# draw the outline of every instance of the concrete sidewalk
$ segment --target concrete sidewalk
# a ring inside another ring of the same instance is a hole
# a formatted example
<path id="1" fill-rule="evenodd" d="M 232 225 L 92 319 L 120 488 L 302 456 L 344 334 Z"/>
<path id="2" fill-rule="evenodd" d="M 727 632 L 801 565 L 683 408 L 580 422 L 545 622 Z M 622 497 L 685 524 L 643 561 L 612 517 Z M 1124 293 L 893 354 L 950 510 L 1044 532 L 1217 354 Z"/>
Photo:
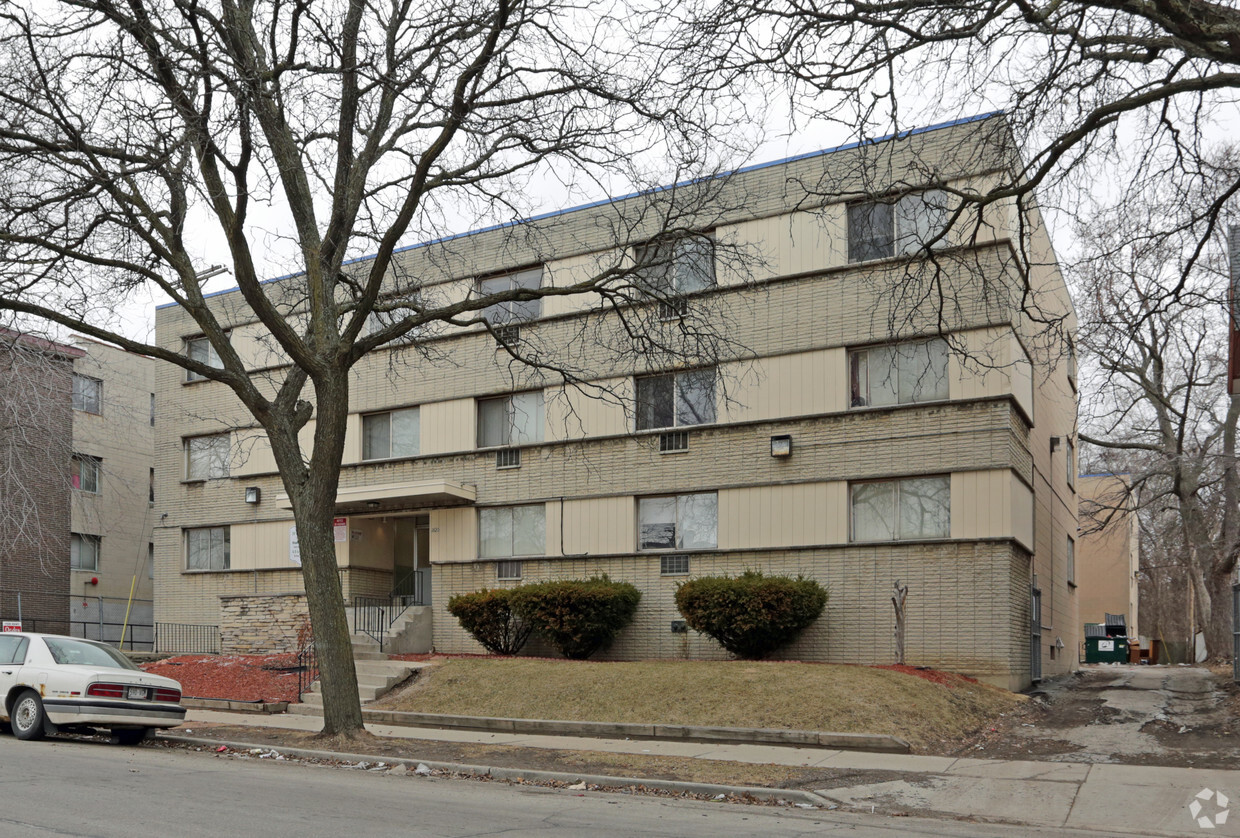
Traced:
<path id="1" fill-rule="evenodd" d="M 1179 836 L 1203 834 L 1240 837 L 1240 812 L 1232 819 L 1227 816 L 1232 805 L 1240 806 L 1240 771 L 1060 762 L 1013 761 L 876 753 L 767 745 L 736 745 L 665 741 L 604 739 L 570 736 L 535 735 L 398 727 L 368 723 L 367 729 L 378 736 L 418 740 L 681 757 L 747 763 L 871 771 L 896 771 L 906 776 L 898 780 L 813 790 L 845 810 L 905 813 L 916 816 L 940 815 L 1047 828 L 1091 830 L 1129 834 Z M 191 709 L 184 726 L 193 729 L 194 722 L 311 731 L 320 730 L 321 718 L 294 715 L 257 716 Z M 1195 817 L 1189 807 L 1196 801 L 1198 805 Z M 1209 828 L 1196 818 L 1209 818 Z M 1197 796 L 1208 789 L 1209 799 Z"/>

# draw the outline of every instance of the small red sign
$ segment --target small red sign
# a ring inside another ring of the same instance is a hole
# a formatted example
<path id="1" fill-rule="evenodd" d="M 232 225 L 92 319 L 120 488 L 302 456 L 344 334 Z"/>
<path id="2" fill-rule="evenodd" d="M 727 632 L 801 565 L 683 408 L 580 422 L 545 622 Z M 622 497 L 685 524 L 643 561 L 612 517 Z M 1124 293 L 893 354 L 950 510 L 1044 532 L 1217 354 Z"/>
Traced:
<path id="1" fill-rule="evenodd" d="M 2 621 L 2 632 L 20 632 L 23 630 L 21 621 Z"/>

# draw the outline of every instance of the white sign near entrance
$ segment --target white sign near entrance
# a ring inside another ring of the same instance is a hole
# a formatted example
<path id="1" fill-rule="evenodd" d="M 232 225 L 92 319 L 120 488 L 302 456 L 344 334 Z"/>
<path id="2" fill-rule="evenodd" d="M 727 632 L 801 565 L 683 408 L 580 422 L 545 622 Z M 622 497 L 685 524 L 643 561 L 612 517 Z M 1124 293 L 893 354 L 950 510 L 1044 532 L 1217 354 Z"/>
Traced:
<path id="1" fill-rule="evenodd" d="M 301 560 L 299 542 L 297 536 L 296 526 L 294 524 L 289 531 L 289 555 L 291 563 L 298 566 L 302 564 Z"/>
<path id="2" fill-rule="evenodd" d="M 20 632 L 23 630 L 21 621 L 7 621 L 2 621 L 2 632 Z"/>

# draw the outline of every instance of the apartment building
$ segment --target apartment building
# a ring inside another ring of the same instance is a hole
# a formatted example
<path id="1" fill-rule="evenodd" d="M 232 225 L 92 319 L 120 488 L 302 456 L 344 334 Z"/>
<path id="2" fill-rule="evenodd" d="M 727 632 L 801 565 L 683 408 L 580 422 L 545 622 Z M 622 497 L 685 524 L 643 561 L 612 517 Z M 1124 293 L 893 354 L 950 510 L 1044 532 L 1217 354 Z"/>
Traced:
<path id="1" fill-rule="evenodd" d="M 1080 476 L 1078 484 L 1080 503 L 1080 532 L 1075 556 L 1076 580 L 1079 587 L 1079 612 L 1082 623 L 1103 623 L 1107 614 L 1124 615 L 1129 637 L 1138 637 L 1139 559 L 1139 536 L 1137 516 L 1128 493 L 1127 476 L 1120 474 L 1092 474 Z"/>
<path id="2" fill-rule="evenodd" d="M 72 389 L 72 445 L 69 480 L 71 508 L 69 603 L 73 634 L 117 643 L 124 636 L 127 646 L 149 649 L 153 640 L 153 568 L 155 391 L 154 360 L 79 336 L 72 341 L 81 354 L 74 362 Z"/>
<path id="3" fill-rule="evenodd" d="M 628 221 L 649 197 L 634 196 L 407 249 L 399 273 L 419 280 L 419 294 L 451 300 L 497 288 L 562 288 L 593 272 L 635 266 L 638 287 L 658 289 L 657 300 L 630 303 L 662 345 L 684 342 L 713 327 L 712 364 L 581 343 L 619 315 L 594 296 L 560 295 L 497 307 L 487 318 L 542 359 L 569 345 L 584 385 L 520 365 L 481 328 L 448 328 L 417 336 L 423 353 L 398 344 L 369 355 L 356 367 L 335 520 L 337 556 L 345 598 L 407 596 L 430 610 L 435 650 L 481 651 L 442 606 L 451 595 L 486 587 L 601 574 L 634 583 L 643 593 L 636 619 L 606 654 L 613 658 L 726 658 L 710 639 L 685 630 L 672 598 L 687 577 L 754 570 L 815 577 L 831 589 L 823 616 L 783 653 L 789 658 L 844 663 L 888 663 L 894 659 L 892 584 L 907 584 L 907 662 L 957 670 L 1009 688 L 1074 667 L 1080 629 L 1070 561 L 1077 519 L 1074 479 L 1075 374 L 1068 340 L 1051 346 L 1019 304 L 1035 299 L 1042 319 L 1061 318 L 1068 336 L 1074 326 L 1071 304 L 1038 211 L 998 201 L 944 229 L 956 192 L 983 189 L 1014 160 L 1003 117 L 991 116 L 740 170 L 719 186 L 716 213 L 674 240 Z M 156 617 L 159 622 L 222 625 L 252 619 L 299 620 L 301 580 L 293 521 L 266 441 L 225 386 L 168 368 L 157 370 Z M 263 376 L 285 364 L 235 290 L 211 298 L 238 352 Z M 213 354 L 186 313 L 171 305 L 156 312 L 158 343 L 211 361 Z"/>
<path id="4" fill-rule="evenodd" d="M 70 498 L 64 487 L 69 471 L 73 412 L 71 402 L 74 363 L 83 355 L 76 347 L 0 328 L 0 529 L 4 534 L 4 546 L 0 548 L 0 619 L 22 623 L 24 628 L 63 633 L 69 631 L 68 610 L 70 531 Z"/>

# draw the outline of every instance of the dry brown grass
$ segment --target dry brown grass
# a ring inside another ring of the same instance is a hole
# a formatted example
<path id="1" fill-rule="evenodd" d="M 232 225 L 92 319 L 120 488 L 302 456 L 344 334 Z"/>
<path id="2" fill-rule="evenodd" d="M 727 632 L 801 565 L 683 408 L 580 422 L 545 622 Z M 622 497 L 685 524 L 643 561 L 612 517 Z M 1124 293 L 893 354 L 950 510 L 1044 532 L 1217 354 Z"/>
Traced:
<path id="1" fill-rule="evenodd" d="M 606 662 L 555 661 L 514 658 L 440 659 L 410 686 L 376 704 L 388 710 L 500 717 L 794 729 L 889 734 L 902 737 L 918 748 L 964 738 L 1023 701 L 1023 696 L 953 676 L 948 686 L 899 672 L 858 666 L 781 662 L 712 662 L 690 661 Z"/>

